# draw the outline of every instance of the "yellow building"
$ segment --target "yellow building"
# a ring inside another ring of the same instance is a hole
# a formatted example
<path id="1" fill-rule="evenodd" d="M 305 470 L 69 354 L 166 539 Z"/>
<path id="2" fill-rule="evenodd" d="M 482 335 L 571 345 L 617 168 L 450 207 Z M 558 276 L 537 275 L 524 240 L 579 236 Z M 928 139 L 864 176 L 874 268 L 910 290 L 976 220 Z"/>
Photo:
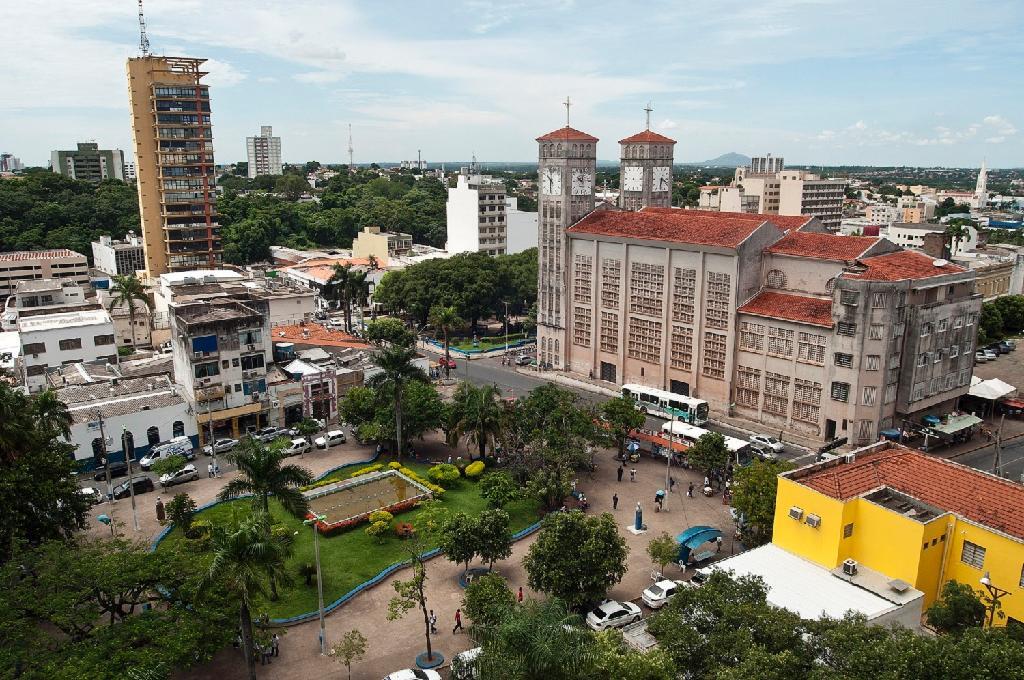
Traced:
<path id="1" fill-rule="evenodd" d="M 412 247 L 412 235 L 404 233 L 383 232 L 379 227 L 366 227 L 357 234 L 352 246 L 352 253 L 354 258 L 375 258 L 378 265 L 387 267 L 391 258 L 407 255 Z"/>
<path id="2" fill-rule="evenodd" d="M 214 163 L 209 93 L 207 86 L 201 84 L 203 59 L 146 56 L 128 59 L 127 66 L 145 266 L 149 278 L 173 271 L 219 268 L 223 252 L 216 209 Z"/>
<path id="3" fill-rule="evenodd" d="M 881 442 L 839 458 L 780 474 L 776 507 L 773 544 L 832 571 L 848 560 L 904 582 L 924 593 L 924 609 L 934 601 L 946 581 L 955 580 L 981 591 L 981 579 L 988 573 L 992 584 L 1008 592 L 1000 601 L 1007 618 L 994 620 L 997 625 L 1024 621 L 1024 486 L 889 442 Z"/>

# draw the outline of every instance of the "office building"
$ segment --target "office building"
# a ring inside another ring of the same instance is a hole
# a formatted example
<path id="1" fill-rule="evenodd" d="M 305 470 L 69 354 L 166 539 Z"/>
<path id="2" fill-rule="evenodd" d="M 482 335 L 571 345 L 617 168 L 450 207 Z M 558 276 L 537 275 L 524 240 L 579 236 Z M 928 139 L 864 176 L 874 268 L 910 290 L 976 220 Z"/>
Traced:
<path id="1" fill-rule="evenodd" d="M 145 271 L 145 262 L 142 239 L 130 230 L 123 241 L 114 240 L 109 236 L 101 236 L 99 241 L 91 244 L 94 261 L 94 268 L 109 275 L 132 275 L 139 271 Z"/>
<path id="2" fill-rule="evenodd" d="M 52 250 L 0 252 L 0 300 L 15 293 L 18 282 L 42 279 L 56 279 L 85 287 L 89 286 L 89 270 L 86 256 L 67 249 L 50 249 Z"/>
<path id="3" fill-rule="evenodd" d="M 213 144 L 208 87 L 202 83 L 204 59 L 145 56 L 127 59 L 127 67 L 139 201 L 146 272 L 151 278 L 170 271 L 219 267 L 224 259 L 216 206 Z"/>
<path id="4" fill-rule="evenodd" d="M 260 135 L 246 138 L 248 165 L 248 175 L 250 179 L 262 175 L 282 175 L 281 138 L 272 135 L 272 126 L 261 126 Z"/>
<path id="5" fill-rule="evenodd" d="M 66 364 L 103 359 L 115 365 L 118 360 L 113 324 L 109 313 L 96 305 L 91 308 L 89 306 L 34 310 L 19 310 L 17 329 L 20 335 L 23 364 L 22 380 L 29 392 L 39 392 L 47 386 L 46 371 L 50 368 L 56 368 Z"/>
<path id="6" fill-rule="evenodd" d="M 24 166 L 20 159 L 12 154 L 5 152 L 0 154 L 0 173 L 14 173 L 21 172 L 24 168 Z"/>
<path id="7" fill-rule="evenodd" d="M 52 171 L 70 178 L 90 182 L 96 184 L 108 179 L 124 180 L 124 159 L 122 151 L 118 149 L 99 149 L 98 144 L 91 142 L 79 142 L 76 150 L 55 150 L 51 152 L 51 167 Z"/>
<path id="8" fill-rule="evenodd" d="M 520 210 L 518 206 L 519 197 L 513 196 L 506 196 L 505 201 L 506 235 L 506 254 L 516 254 L 537 246 L 538 228 L 538 213 Z"/>
<path id="9" fill-rule="evenodd" d="M 381 231 L 380 227 L 366 227 L 356 235 L 352 248 L 352 257 L 368 259 L 374 258 L 379 266 L 387 267 L 391 259 L 408 255 L 412 249 L 412 235 L 404 233 L 396 233 Z"/>
<path id="10" fill-rule="evenodd" d="M 135 162 L 125 161 L 123 168 L 124 180 L 127 182 L 135 182 L 137 178 L 136 167 Z"/>
<path id="11" fill-rule="evenodd" d="M 482 252 L 489 255 L 506 254 L 507 250 L 506 189 L 503 180 L 479 174 L 474 165 L 460 170 L 455 187 L 448 189 L 446 208 L 447 239 L 446 248 L 450 253 L 473 252 Z"/>

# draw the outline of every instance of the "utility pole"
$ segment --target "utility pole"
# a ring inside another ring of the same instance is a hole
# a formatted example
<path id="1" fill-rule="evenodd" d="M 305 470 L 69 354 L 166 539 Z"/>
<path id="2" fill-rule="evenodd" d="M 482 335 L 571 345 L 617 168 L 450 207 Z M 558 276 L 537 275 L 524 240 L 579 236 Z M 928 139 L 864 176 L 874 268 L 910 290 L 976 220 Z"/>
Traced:
<path id="1" fill-rule="evenodd" d="M 114 502 L 112 491 L 109 454 L 107 449 L 103 418 L 101 412 L 97 409 L 95 414 L 99 421 L 99 425 L 101 434 L 101 445 L 103 456 L 103 460 L 105 468 L 105 472 L 107 491 L 107 496 L 110 501 Z"/>
<path id="2" fill-rule="evenodd" d="M 208 418 L 208 438 L 211 454 L 211 461 L 215 475 L 218 469 L 216 454 L 214 431 L 213 421 L 211 415 L 210 401 L 206 401 L 206 411 Z"/>
<path id="3" fill-rule="evenodd" d="M 134 460 L 134 442 L 132 438 L 131 452 L 129 450 L 127 433 L 127 429 L 123 425 L 122 430 L 122 445 L 124 450 L 126 461 L 128 464 L 128 484 L 130 493 L 134 530 L 137 532 L 141 531 L 138 519 L 137 512 L 132 467 Z"/>
<path id="4" fill-rule="evenodd" d="M 1005 413 L 1001 416 L 999 428 L 996 434 L 995 448 L 993 466 L 993 473 L 998 476 L 1001 476 L 1001 443 L 1003 426 L 1005 418 Z"/>
<path id="5" fill-rule="evenodd" d="M 505 316 L 505 349 L 504 353 L 507 358 L 509 352 L 508 335 L 508 313 L 509 303 L 506 301 L 501 301 L 504 306 Z"/>

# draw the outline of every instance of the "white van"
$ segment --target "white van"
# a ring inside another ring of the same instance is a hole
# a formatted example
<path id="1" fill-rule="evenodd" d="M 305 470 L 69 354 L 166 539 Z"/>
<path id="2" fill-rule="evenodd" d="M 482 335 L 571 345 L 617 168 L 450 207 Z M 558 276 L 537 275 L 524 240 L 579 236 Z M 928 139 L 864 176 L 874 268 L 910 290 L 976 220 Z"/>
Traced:
<path id="1" fill-rule="evenodd" d="M 153 446 L 149 453 L 139 461 L 140 467 L 144 470 L 148 471 L 157 460 L 168 457 L 172 455 L 182 455 L 188 460 L 193 460 L 195 456 L 191 439 L 186 436 L 179 436 L 169 441 L 160 443 Z"/>
<path id="2" fill-rule="evenodd" d="M 476 662 L 482 651 L 482 647 L 476 647 L 457 654 L 452 658 L 451 667 L 451 677 L 455 680 L 477 680 L 481 677 Z"/>

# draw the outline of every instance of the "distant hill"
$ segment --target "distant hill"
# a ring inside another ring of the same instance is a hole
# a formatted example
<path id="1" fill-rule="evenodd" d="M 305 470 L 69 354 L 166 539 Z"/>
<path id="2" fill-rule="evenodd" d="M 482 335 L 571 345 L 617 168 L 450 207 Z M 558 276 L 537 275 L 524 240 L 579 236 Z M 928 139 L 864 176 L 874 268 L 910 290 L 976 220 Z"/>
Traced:
<path id="1" fill-rule="evenodd" d="M 704 166 L 727 167 L 739 167 L 748 165 L 752 161 L 750 157 L 734 152 L 730 152 L 708 160 L 696 162 L 690 162 L 682 163 L 682 165 Z"/>

